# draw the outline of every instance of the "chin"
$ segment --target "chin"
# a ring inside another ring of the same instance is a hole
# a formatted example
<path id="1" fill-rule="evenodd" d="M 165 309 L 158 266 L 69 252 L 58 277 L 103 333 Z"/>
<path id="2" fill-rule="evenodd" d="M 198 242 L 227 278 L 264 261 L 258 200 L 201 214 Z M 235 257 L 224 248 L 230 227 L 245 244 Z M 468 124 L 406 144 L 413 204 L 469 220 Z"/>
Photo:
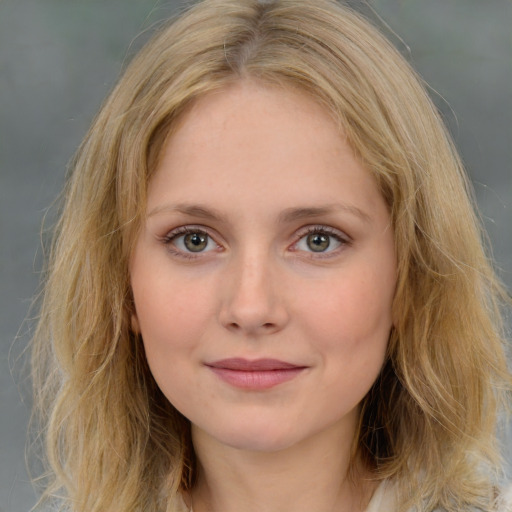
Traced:
<path id="1" fill-rule="evenodd" d="M 282 426 L 275 426 L 257 424 L 253 423 L 249 429 L 246 425 L 235 429 L 233 428 L 227 429 L 221 432 L 207 432 L 209 436 L 216 438 L 217 442 L 235 449 L 244 451 L 266 453 L 272 453 L 282 451 L 300 442 L 305 437 L 289 430 L 283 430 Z"/>

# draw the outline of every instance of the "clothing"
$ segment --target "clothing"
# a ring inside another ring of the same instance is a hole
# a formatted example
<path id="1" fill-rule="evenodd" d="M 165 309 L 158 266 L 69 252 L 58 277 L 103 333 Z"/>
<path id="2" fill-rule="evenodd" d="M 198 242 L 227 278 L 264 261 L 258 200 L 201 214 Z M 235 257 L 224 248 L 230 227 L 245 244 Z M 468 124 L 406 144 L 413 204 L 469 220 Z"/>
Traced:
<path id="1" fill-rule="evenodd" d="M 395 512 L 397 509 L 395 486 L 388 481 L 383 481 L 376 490 L 365 512 Z M 497 503 L 496 512 L 512 512 L 512 484 L 508 488 L 502 489 L 501 496 Z"/>
<path id="2" fill-rule="evenodd" d="M 375 491 L 365 512 L 393 512 L 396 510 L 395 503 L 395 496 L 392 485 L 388 481 L 383 481 Z M 183 502 L 183 512 L 193 512 L 192 508 L 188 509 Z"/>
<path id="3" fill-rule="evenodd" d="M 396 510 L 396 499 L 394 490 L 394 486 L 388 481 L 382 481 L 379 485 L 375 491 L 365 512 L 392 512 Z"/>
<path id="4" fill-rule="evenodd" d="M 397 509 L 395 487 L 393 484 L 385 480 L 378 485 L 365 511 L 366 512 L 395 512 Z M 502 497 L 495 512 L 512 512 L 512 485 L 502 491 Z M 188 510 L 184 504 L 184 512 L 193 512 L 192 508 Z"/>

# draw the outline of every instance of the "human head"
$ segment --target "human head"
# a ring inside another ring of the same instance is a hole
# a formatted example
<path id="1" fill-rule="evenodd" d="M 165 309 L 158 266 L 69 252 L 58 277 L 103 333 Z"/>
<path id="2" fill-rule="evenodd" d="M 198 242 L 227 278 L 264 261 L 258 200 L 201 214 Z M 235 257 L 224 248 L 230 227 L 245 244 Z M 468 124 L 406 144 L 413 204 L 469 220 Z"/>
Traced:
<path id="1" fill-rule="evenodd" d="M 393 310 L 394 326 L 390 338 L 387 362 L 379 379 L 363 404 L 357 452 L 383 474 L 403 474 L 409 466 L 417 477 L 421 468 L 428 473 L 443 458 L 443 448 L 458 437 L 480 437 L 483 419 L 476 421 L 483 395 L 487 404 L 493 399 L 484 383 L 492 365 L 500 367 L 497 342 L 484 344 L 483 332 L 496 339 L 488 314 L 493 278 L 484 256 L 463 170 L 434 107 L 411 68 L 387 40 L 358 15 L 330 0 L 275 0 L 206 0 L 157 33 L 130 65 L 100 113 L 80 149 L 68 187 L 67 200 L 55 252 L 48 304 L 66 304 L 51 313 L 56 357 L 68 378 L 68 397 L 82 395 L 79 406 L 107 422 L 107 413 L 117 409 L 117 445 L 136 444 L 141 465 L 145 462 L 142 438 L 149 436 L 154 446 L 166 445 L 164 425 L 175 424 L 176 445 L 165 450 L 182 462 L 173 485 L 193 478 L 193 471 L 181 471 L 187 457 L 186 423 L 161 398 L 146 365 L 142 348 L 130 325 L 131 304 L 128 265 L 133 244 L 145 210 L 145 192 L 165 140 L 171 135 L 195 99 L 238 80 L 253 78 L 270 85 L 301 90 L 326 108 L 337 122 L 352 147 L 377 182 L 391 213 L 398 264 L 398 280 Z M 437 452 L 429 469 L 421 459 L 422 443 Z M 105 395 L 102 405 L 93 399 Z"/>

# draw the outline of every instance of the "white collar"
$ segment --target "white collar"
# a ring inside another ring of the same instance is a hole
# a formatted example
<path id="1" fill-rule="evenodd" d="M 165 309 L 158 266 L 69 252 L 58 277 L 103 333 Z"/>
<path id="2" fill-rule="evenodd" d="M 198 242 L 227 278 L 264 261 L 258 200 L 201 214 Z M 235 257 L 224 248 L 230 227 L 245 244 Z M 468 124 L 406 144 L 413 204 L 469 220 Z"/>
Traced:
<path id="1" fill-rule="evenodd" d="M 385 511 L 390 512 L 396 509 L 396 498 L 395 494 L 394 487 L 389 481 L 383 480 L 379 485 L 375 491 L 365 511 L 366 512 L 378 512 Z"/>

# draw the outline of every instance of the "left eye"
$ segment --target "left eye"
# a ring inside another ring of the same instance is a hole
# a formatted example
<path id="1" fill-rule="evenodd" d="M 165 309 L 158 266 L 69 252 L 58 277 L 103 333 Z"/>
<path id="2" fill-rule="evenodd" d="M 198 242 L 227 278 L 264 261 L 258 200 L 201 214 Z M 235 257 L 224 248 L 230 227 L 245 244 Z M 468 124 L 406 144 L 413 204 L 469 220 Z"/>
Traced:
<path id="1" fill-rule="evenodd" d="M 308 252 L 319 253 L 329 253 L 339 248 L 344 242 L 340 236 L 320 230 L 318 231 L 310 232 L 300 238 L 295 245 L 295 249 Z"/>

